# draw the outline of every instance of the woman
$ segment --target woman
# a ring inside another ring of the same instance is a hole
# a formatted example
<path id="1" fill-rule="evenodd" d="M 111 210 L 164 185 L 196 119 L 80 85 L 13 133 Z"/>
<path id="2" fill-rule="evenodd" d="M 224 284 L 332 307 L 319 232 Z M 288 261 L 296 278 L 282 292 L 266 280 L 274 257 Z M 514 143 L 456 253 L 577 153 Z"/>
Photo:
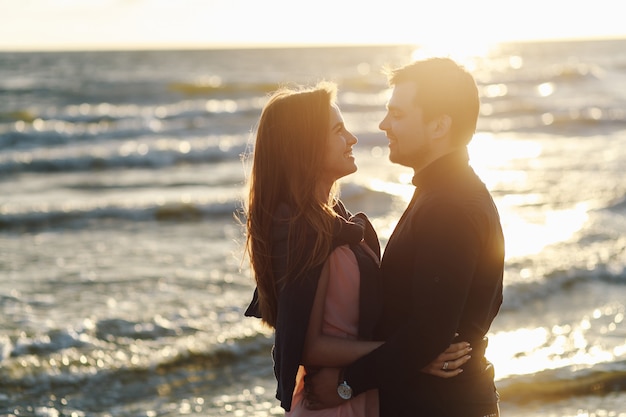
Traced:
<path id="1" fill-rule="evenodd" d="M 343 416 L 378 415 L 377 391 L 367 392 L 346 402 L 336 409 L 308 411 L 303 396 L 305 368 L 310 372 L 316 367 L 340 367 L 369 352 L 382 344 L 371 340 L 375 323 L 381 307 L 377 296 L 379 249 L 377 236 L 366 216 L 362 213 L 352 216 L 337 197 L 336 180 L 357 171 L 352 149 L 358 139 L 347 130 L 335 101 L 337 88 L 334 84 L 323 82 L 312 88 L 288 89 L 284 87 L 273 94 L 264 108 L 259 122 L 249 183 L 250 188 L 247 209 L 247 247 L 257 286 L 246 315 L 258 317 L 275 330 L 274 371 L 278 382 L 277 397 L 288 415 Z M 453 376 L 461 372 L 457 368 L 467 360 L 465 343 L 452 346 L 431 364 L 428 372 L 441 376 Z M 443 361 L 449 361 L 448 372 L 441 372 Z"/>

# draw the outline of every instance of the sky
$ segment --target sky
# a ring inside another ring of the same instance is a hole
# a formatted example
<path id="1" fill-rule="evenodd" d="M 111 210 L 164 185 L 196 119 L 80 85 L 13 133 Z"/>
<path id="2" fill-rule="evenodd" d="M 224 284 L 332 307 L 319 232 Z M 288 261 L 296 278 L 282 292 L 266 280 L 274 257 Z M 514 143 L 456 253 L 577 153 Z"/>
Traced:
<path id="1" fill-rule="evenodd" d="M 0 50 L 76 50 L 133 49 L 210 48 L 350 44 L 395 44 L 434 45 L 438 44 L 477 45 L 516 40 L 539 40 L 626 37 L 621 0 L 440 0 L 424 2 L 408 0 L 369 1 L 365 0 L 321 0 L 309 1 L 287 0 L 0 0 Z"/>

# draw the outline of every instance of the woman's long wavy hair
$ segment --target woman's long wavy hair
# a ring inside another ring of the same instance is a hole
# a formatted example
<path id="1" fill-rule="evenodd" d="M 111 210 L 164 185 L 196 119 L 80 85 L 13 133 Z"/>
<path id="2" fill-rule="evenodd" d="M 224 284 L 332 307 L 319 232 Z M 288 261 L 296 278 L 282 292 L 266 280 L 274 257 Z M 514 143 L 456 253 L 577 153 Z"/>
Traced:
<path id="1" fill-rule="evenodd" d="M 287 280 L 297 279 L 303 272 L 324 262 L 330 251 L 332 240 L 332 229 L 334 213 L 332 206 L 335 199 L 334 188 L 327 199 L 320 197 L 320 180 L 329 135 L 330 109 L 336 98 L 336 85 L 329 82 L 322 82 L 311 88 L 281 88 L 272 94 L 262 112 L 258 125 L 249 182 L 246 225 L 247 233 L 246 245 L 257 286 L 262 321 L 273 328 L 276 324 L 279 291 Z M 289 207 L 290 219 L 284 219 L 288 225 L 288 241 L 287 268 L 285 276 L 275 276 L 272 263 L 273 257 L 272 238 L 278 207 L 282 203 Z M 314 231 L 314 243 L 311 251 L 310 241 L 302 238 L 310 231 Z"/>

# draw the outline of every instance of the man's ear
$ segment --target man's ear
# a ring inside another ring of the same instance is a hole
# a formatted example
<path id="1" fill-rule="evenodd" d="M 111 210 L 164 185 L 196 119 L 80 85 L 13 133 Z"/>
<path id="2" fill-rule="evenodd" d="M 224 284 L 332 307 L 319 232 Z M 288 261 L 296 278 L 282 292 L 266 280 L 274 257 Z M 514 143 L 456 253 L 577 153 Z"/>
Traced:
<path id="1" fill-rule="evenodd" d="M 431 133 L 433 138 L 438 139 L 447 136 L 450 132 L 451 127 L 452 123 L 452 118 L 448 115 L 444 114 L 437 117 L 430 122 Z"/>

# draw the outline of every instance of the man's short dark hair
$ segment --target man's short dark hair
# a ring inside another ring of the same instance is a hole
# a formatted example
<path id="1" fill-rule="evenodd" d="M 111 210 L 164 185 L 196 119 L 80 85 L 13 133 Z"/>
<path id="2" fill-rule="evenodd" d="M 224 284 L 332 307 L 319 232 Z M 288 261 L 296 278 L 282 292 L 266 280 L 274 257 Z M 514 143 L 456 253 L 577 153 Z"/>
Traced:
<path id="1" fill-rule="evenodd" d="M 480 104 L 475 78 L 463 67 L 451 59 L 436 57 L 418 61 L 388 72 L 389 85 L 396 85 L 400 83 L 409 82 L 417 85 L 417 93 L 415 99 L 415 104 L 422 109 L 425 121 L 429 121 L 434 118 L 445 114 L 451 117 L 452 121 L 451 131 L 453 139 L 460 145 L 467 145 L 475 133 Z"/>

